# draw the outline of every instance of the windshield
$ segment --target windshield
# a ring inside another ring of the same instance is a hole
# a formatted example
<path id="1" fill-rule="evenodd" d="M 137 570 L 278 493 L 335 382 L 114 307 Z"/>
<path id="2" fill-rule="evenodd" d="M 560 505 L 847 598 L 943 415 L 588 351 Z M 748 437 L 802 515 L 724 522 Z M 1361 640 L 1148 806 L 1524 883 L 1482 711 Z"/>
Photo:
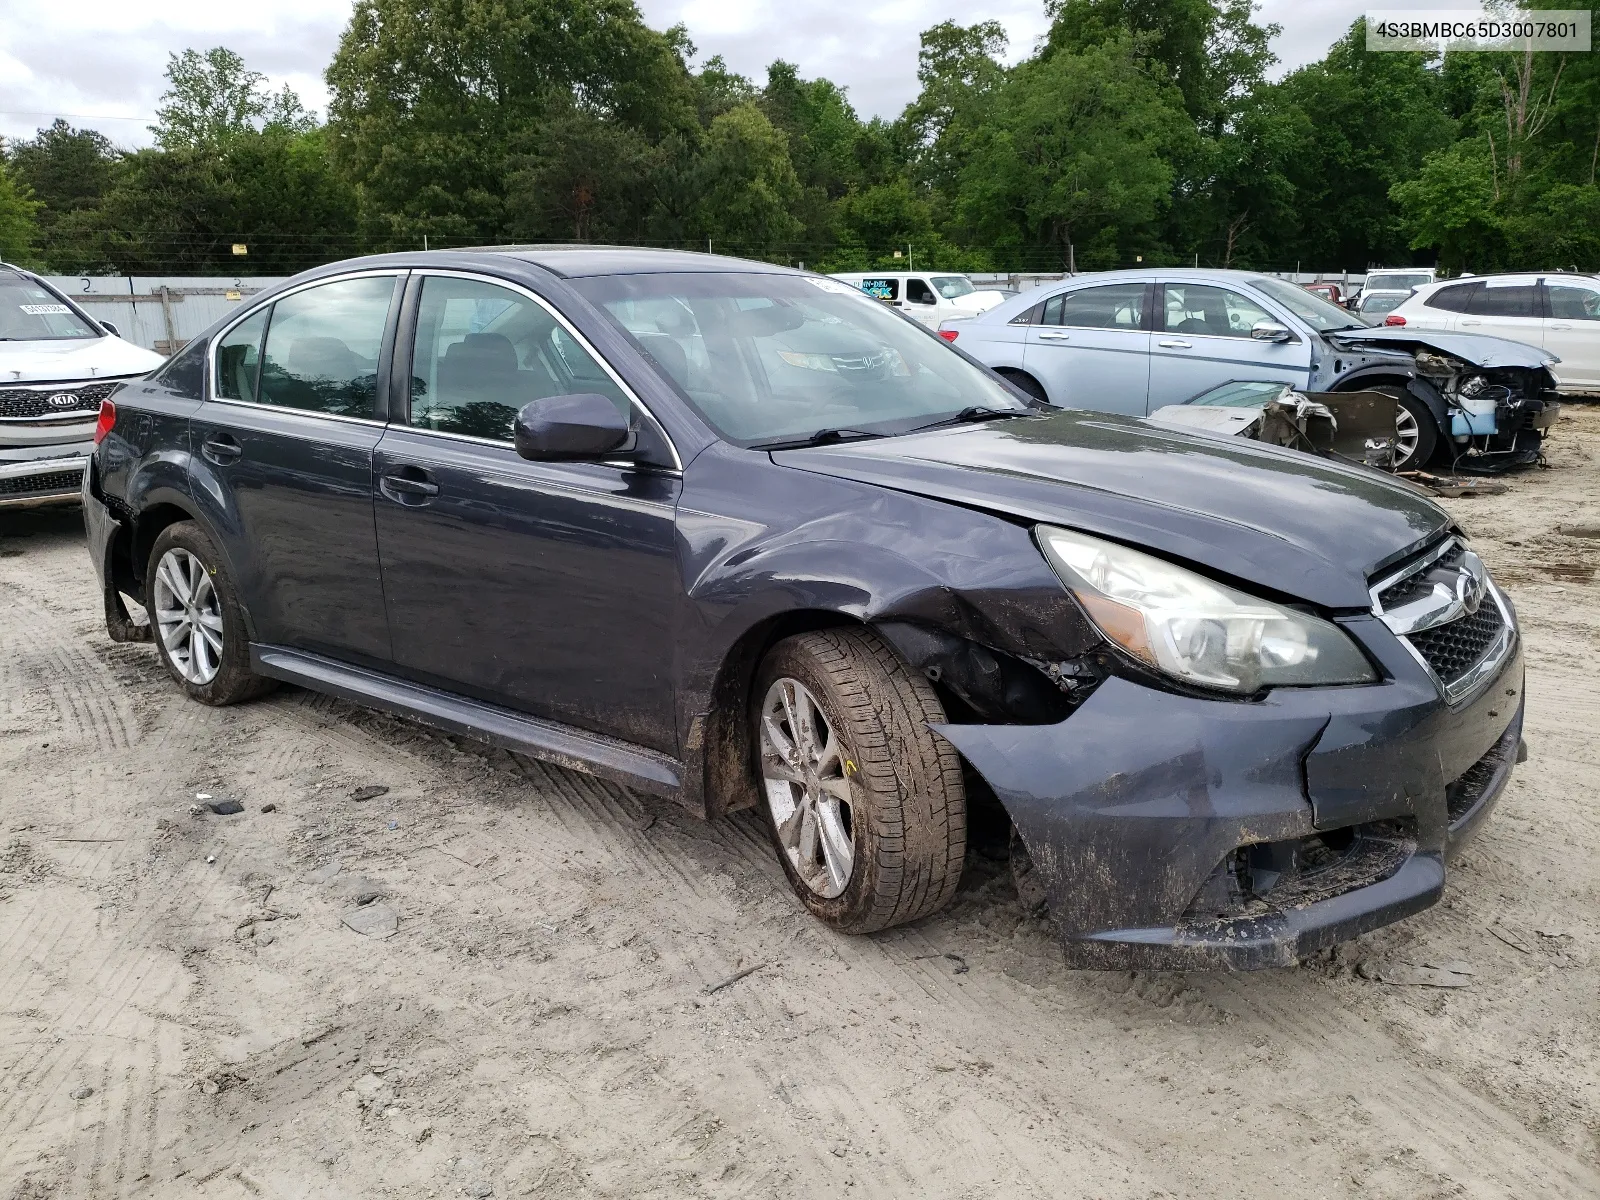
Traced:
<path id="1" fill-rule="evenodd" d="M 1378 293 L 1365 296 L 1360 305 L 1360 312 L 1364 314 L 1379 315 L 1389 313 L 1398 307 L 1409 298 L 1409 293 Z"/>
<path id="2" fill-rule="evenodd" d="M 6 273 L 0 275 L 0 341 L 62 340 L 99 337 L 99 333 L 57 296 L 28 277 Z"/>
<path id="3" fill-rule="evenodd" d="M 1318 332 L 1326 332 L 1332 330 L 1364 327 L 1367 323 L 1355 315 L 1322 297 L 1284 280 L 1268 277 L 1252 279 L 1252 283 L 1261 291 L 1286 307 Z"/>
<path id="4" fill-rule="evenodd" d="M 1368 273 L 1364 286 L 1367 291 L 1382 290 L 1394 290 L 1407 291 L 1411 289 L 1428 285 L 1433 280 L 1425 273 Z"/>
<path id="5" fill-rule="evenodd" d="M 695 272 L 608 276 L 572 280 L 572 285 L 609 314 L 663 370 L 693 407 L 727 440 L 743 445 L 811 436 L 828 428 L 868 435 L 897 434 L 955 416 L 973 407 L 1014 412 L 1030 411 L 1008 389 L 926 330 L 840 281 L 799 275 Z"/>
<path id="6" fill-rule="evenodd" d="M 968 279 L 963 276 L 941 276 L 932 278 L 931 283 L 943 298 L 950 299 L 971 294 L 976 290 Z"/>
<path id="7" fill-rule="evenodd" d="M 1290 385 L 1280 382 L 1252 381 L 1230 382 L 1201 394 L 1183 403 L 1190 405 L 1209 407 L 1238 407 L 1243 408 L 1258 407 L 1291 391 Z"/>

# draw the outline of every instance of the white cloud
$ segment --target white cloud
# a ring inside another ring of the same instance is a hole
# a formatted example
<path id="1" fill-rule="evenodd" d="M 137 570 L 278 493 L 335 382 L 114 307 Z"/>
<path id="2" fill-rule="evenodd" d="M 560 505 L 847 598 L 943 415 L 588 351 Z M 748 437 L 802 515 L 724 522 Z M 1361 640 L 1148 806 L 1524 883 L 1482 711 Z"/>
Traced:
<path id="1" fill-rule="evenodd" d="M 279 0 L 255 6 L 204 0 L 167 0 L 160 6 L 117 0 L 75 0 L 70 4 L 10 4 L 0 28 L 0 137 L 25 138 L 57 115 L 103 131 L 120 145 L 146 145 L 168 53 L 225 44 L 278 85 L 289 83 L 309 106 L 325 113 L 327 94 L 321 76 L 350 13 L 349 0 Z M 893 117 L 917 94 L 916 61 L 919 32 L 943 20 L 998 19 L 1011 35 L 1010 58 L 1024 57 L 1048 27 L 1042 0 L 993 0 L 980 11 L 941 0 L 639 0 L 647 21 L 658 29 L 683 21 L 703 58 L 721 53 L 732 68 L 760 82 L 775 57 L 797 62 L 804 77 L 826 76 L 844 86 L 861 115 Z M 1365 0 L 1263 0 L 1260 19 L 1284 25 L 1275 46 L 1284 70 L 1318 58 L 1367 6 Z M 1458 7 L 1463 0 L 1404 0 L 1407 7 Z"/>

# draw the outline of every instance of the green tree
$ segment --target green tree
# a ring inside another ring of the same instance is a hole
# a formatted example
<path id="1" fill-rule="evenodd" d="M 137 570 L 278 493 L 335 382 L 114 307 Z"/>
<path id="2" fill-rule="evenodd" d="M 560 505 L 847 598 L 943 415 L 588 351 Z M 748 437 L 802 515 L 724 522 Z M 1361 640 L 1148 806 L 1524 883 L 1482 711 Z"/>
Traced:
<path id="1" fill-rule="evenodd" d="M 111 187 L 121 156 L 103 135 L 93 130 L 78 130 L 59 119 L 29 140 L 18 142 L 10 148 L 11 173 L 39 204 L 37 212 L 39 259 L 46 268 L 72 272 L 99 264 L 86 260 L 81 249 L 92 240 L 93 214 Z"/>
<path id="2" fill-rule="evenodd" d="M 1428 155 L 1453 143 L 1458 126 L 1445 109 L 1445 89 L 1432 59 L 1420 53 L 1366 52 L 1364 20 L 1358 20 L 1323 60 L 1292 73 L 1273 89 L 1272 102 L 1303 113 L 1302 136 L 1286 155 L 1283 170 L 1293 184 L 1300 232 L 1297 240 L 1284 246 L 1284 257 L 1318 263 L 1322 270 L 1410 262 L 1410 237 L 1391 188 L 1418 175 Z"/>
<path id="3" fill-rule="evenodd" d="M 1212 137 L 1222 137 L 1239 103 L 1264 79 L 1265 73 L 1276 60 L 1268 43 L 1280 30 L 1277 25 L 1259 26 L 1252 21 L 1255 6 L 1252 0 L 1047 0 L 1047 11 L 1053 18 L 1044 53 L 1075 53 L 1132 35 L 1142 55 L 1160 66 L 1166 77 L 1179 88 L 1191 117 Z"/>
<path id="4" fill-rule="evenodd" d="M 27 186 L 13 179 L 3 141 L 0 141 L 0 261 L 9 261 L 20 265 L 32 261 L 38 232 L 35 217 L 40 206 L 30 195 Z"/>
<path id="5" fill-rule="evenodd" d="M 914 146 L 920 180 L 946 191 L 954 192 L 969 144 L 987 122 L 996 96 L 1009 75 L 999 59 L 1009 41 L 999 21 L 984 21 L 966 27 L 947 20 L 921 33 L 917 75 L 921 88 L 918 98 L 907 108 L 900 121 Z"/>
<path id="6" fill-rule="evenodd" d="M 791 258 L 792 243 L 805 227 L 792 213 L 802 190 L 789 155 L 786 134 L 776 128 L 756 104 L 750 101 L 726 112 L 712 122 L 696 167 L 697 190 L 696 231 L 724 252 L 759 257 Z"/>
<path id="7" fill-rule="evenodd" d="M 1119 258 L 1119 241 L 1153 222 L 1168 202 L 1174 173 L 1168 158 L 1193 133 L 1175 88 L 1158 83 L 1140 69 L 1132 41 L 1125 39 L 1091 47 L 1080 53 L 1057 53 L 1018 67 L 996 96 L 990 120 L 975 133 L 961 177 L 958 206 L 967 226 L 999 248 L 1023 254 L 1032 265 L 1053 267 L 1111 265 Z"/>
<path id="8" fill-rule="evenodd" d="M 536 147 L 518 143 L 525 133 L 574 106 L 636 128 L 652 141 L 698 129 L 694 89 L 682 56 L 688 45 L 680 30 L 660 33 L 647 28 L 631 0 L 474 0 L 470 3 L 424 0 L 358 0 L 326 76 L 333 93 L 330 111 L 336 161 L 360 191 L 369 235 L 383 245 L 417 245 L 424 235 L 459 243 L 494 241 L 527 216 L 526 201 L 507 209 L 506 184 Z"/>
<path id="9" fill-rule="evenodd" d="M 1491 269 L 1502 255 L 1504 235 L 1496 197 L 1490 151 L 1484 139 L 1457 142 L 1428 156 L 1416 176 L 1394 184 L 1390 195 L 1400 210 L 1412 247 L 1437 249 L 1441 265 L 1455 274 L 1469 267 L 1479 271 Z"/>
<path id="10" fill-rule="evenodd" d="M 298 96 L 286 86 L 276 94 L 268 93 L 263 74 L 246 68 L 241 56 L 224 47 L 216 47 L 202 53 L 191 48 L 171 56 L 165 73 L 169 84 L 157 109 L 158 124 L 150 128 L 159 147 L 166 150 L 220 146 L 233 136 L 271 126 L 295 134 L 315 128 L 315 117 L 305 110 Z"/>

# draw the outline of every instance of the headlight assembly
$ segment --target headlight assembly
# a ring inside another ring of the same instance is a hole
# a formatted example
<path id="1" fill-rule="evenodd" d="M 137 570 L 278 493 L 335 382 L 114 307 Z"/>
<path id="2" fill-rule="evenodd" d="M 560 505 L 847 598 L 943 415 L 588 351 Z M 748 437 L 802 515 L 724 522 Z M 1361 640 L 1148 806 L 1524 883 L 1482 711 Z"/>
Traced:
<path id="1" fill-rule="evenodd" d="M 1328 621 L 1247 595 L 1153 556 L 1066 529 L 1040 525 L 1034 533 L 1049 563 L 1105 636 L 1141 661 L 1187 683 L 1248 695 L 1264 687 L 1370 683 L 1378 678 L 1372 667 L 1348 635 Z"/>

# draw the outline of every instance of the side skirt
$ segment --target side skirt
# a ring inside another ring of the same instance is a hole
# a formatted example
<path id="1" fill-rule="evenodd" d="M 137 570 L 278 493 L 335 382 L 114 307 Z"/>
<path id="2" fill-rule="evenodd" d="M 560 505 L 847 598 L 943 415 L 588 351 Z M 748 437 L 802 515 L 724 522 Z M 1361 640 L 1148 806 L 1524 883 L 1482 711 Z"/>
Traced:
<path id="1" fill-rule="evenodd" d="M 677 799 L 681 784 L 681 765 L 675 760 L 647 748 L 440 691 L 316 655 L 280 647 L 251 644 L 251 665 L 254 672 L 395 714 L 450 733 L 464 735 L 570 769 L 581 771 L 641 791 Z"/>

